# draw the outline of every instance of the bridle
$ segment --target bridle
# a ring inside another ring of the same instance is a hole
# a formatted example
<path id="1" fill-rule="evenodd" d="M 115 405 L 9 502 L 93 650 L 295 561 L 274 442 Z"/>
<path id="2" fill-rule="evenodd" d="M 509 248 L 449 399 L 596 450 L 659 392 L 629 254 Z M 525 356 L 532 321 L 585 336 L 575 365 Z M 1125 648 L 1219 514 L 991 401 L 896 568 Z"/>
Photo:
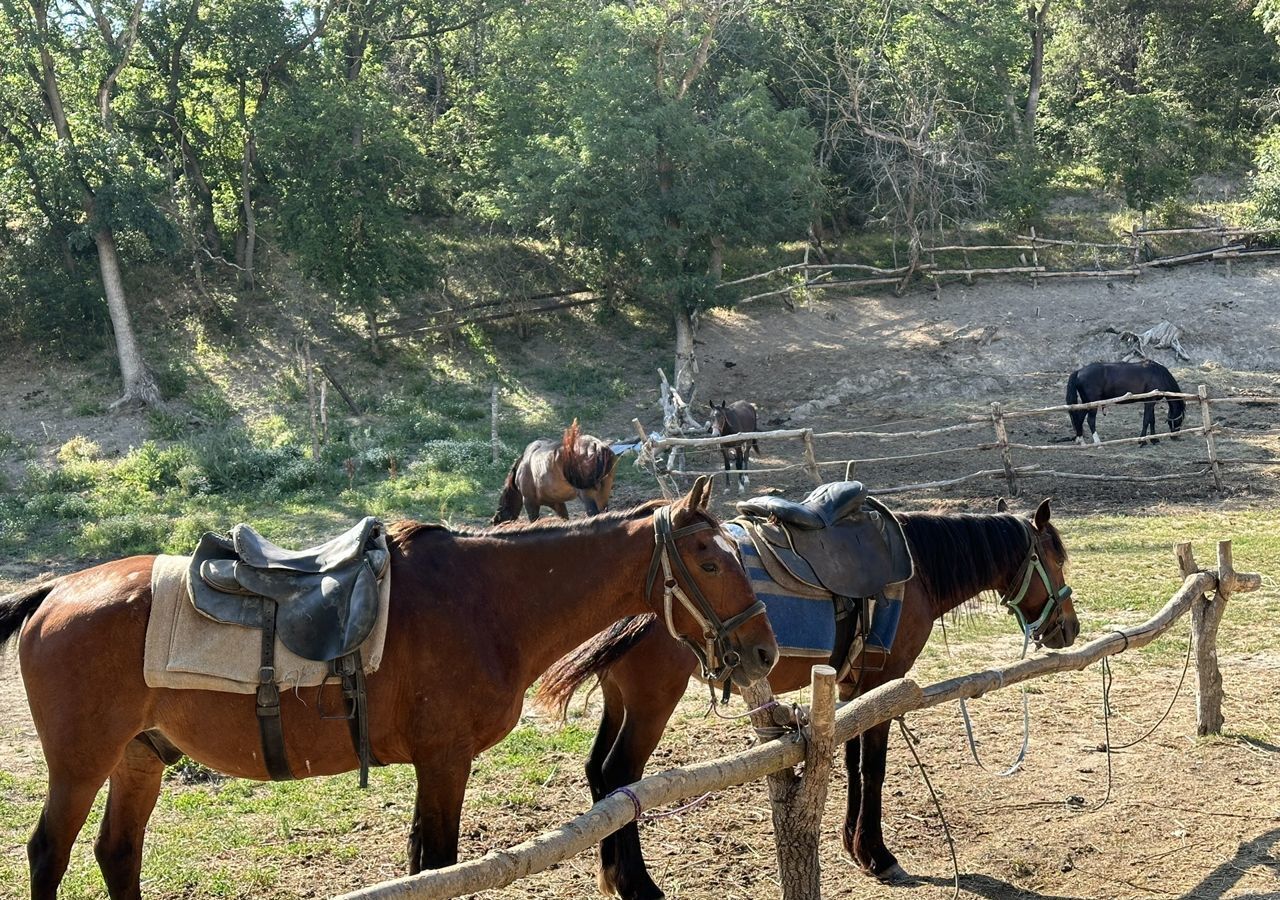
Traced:
<path id="1" fill-rule="evenodd" d="M 1044 635 L 1040 633 L 1056 610 L 1060 611 L 1064 602 L 1071 596 L 1072 590 L 1064 581 L 1056 588 L 1041 559 L 1041 544 L 1049 535 L 1037 532 L 1033 525 L 1023 522 L 1028 532 L 1030 543 L 1027 555 L 1013 581 L 1018 587 L 1001 597 L 1001 604 L 1013 611 L 1024 633 L 1030 638 L 1034 635 L 1038 646 Z M 1034 622 L 1028 622 L 1022 607 L 1033 579 L 1038 574 L 1046 592 L 1047 600 L 1039 617 Z"/>
<path id="2" fill-rule="evenodd" d="M 704 679 L 713 683 L 725 681 L 741 660 L 737 651 L 730 646 L 730 634 L 752 617 L 766 613 L 764 603 L 758 600 L 741 612 L 726 620 L 721 620 L 693 579 L 676 546 L 677 539 L 703 530 L 718 529 L 712 522 L 705 520 L 677 529 L 672 528 L 671 506 L 658 508 L 654 514 L 655 547 L 646 582 L 645 597 L 650 596 L 660 567 L 663 575 L 663 613 L 668 630 L 673 637 L 687 643 L 700 662 Z M 680 601 L 702 631 L 703 645 L 679 633 L 674 624 L 673 599 Z M 681 579 L 688 586 L 688 594 L 680 583 Z M 673 576 L 673 559 L 675 571 L 681 578 Z"/>

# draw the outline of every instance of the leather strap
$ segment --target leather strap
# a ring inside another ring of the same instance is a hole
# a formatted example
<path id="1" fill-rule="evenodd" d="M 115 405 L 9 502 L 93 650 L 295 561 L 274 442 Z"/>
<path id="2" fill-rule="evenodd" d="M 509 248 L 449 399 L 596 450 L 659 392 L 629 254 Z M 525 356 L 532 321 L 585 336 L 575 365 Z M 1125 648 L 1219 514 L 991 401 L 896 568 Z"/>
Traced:
<path id="1" fill-rule="evenodd" d="M 347 706 L 343 717 L 347 719 L 353 747 L 360 762 L 359 786 L 366 789 L 368 785 L 368 771 L 370 767 L 383 765 L 372 752 L 368 726 L 368 707 L 366 681 L 359 649 L 331 662 L 331 674 L 340 678 L 343 696 Z"/>
<path id="2" fill-rule="evenodd" d="M 275 621 L 277 606 L 275 602 L 264 598 L 262 604 L 260 672 L 256 698 L 256 706 L 263 756 L 269 777 L 275 781 L 290 780 L 294 778 L 286 757 L 281 717 L 279 689 L 275 681 L 274 661 L 275 651 Z"/>

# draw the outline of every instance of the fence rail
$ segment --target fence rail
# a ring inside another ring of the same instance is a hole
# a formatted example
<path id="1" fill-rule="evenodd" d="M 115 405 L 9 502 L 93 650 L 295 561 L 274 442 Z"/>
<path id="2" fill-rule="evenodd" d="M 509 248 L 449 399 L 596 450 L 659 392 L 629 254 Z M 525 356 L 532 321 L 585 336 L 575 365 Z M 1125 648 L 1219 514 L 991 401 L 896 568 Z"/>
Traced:
<path id="1" fill-rule="evenodd" d="M 841 287 L 863 287 L 891 284 L 900 292 L 916 277 L 929 278 L 935 291 L 941 291 L 940 278 L 961 276 L 970 284 L 975 276 L 1023 274 L 1029 276 L 1034 288 L 1044 278 L 1140 277 L 1145 270 L 1207 261 L 1224 263 L 1230 276 L 1232 260 L 1280 254 L 1280 250 L 1272 246 L 1253 246 L 1253 242 L 1280 240 L 1280 229 L 1238 227 L 1218 221 L 1214 224 L 1175 228 L 1133 227 L 1123 239 L 1112 242 L 1046 238 L 1031 228 L 1029 234 L 1017 234 L 1008 239 L 967 244 L 962 241 L 919 247 L 908 265 L 889 268 L 863 263 L 835 262 L 811 262 L 808 247 L 803 262 L 789 264 L 719 283 L 717 289 L 730 288 L 779 276 L 796 279 L 793 284 L 769 289 L 737 300 L 741 303 Z M 1154 239 L 1197 236 L 1218 240 L 1213 246 L 1146 259 L 1142 258 Z M 981 256 L 992 253 L 1017 254 L 1018 264 L 978 265 L 971 260 L 970 254 Z M 1041 254 L 1060 254 L 1076 251 L 1063 268 L 1047 265 Z M 869 277 L 835 280 L 829 278 L 834 271 L 867 272 Z M 960 255 L 964 264 L 948 266 L 938 264 L 938 254 Z M 1104 252 L 1124 262 L 1105 269 L 1099 254 Z M 1092 255 L 1093 267 L 1080 265 L 1081 251 Z"/>
<path id="2" fill-rule="evenodd" d="M 1217 665 L 1216 636 L 1223 609 L 1231 593 L 1256 590 L 1261 582 L 1259 575 L 1238 573 L 1233 569 L 1230 541 L 1219 541 L 1217 571 L 1197 571 L 1190 544 L 1179 544 L 1175 553 L 1185 581 L 1160 611 L 1139 625 L 1114 630 L 1074 650 L 1051 652 L 925 686 L 906 678 L 893 680 L 844 705 L 831 717 L 818 722 L 819 703 L 814 701 L 812 729 L 830 730 L 836 744 L 843 744 L 881 722 L 957 699 L 973 698 L 1051 673 L 1081 670 L 1104 658 L 1142 647 L 1156 639 L 1188 612 L 1192 613 L 1198 674 L 1197 697 L 1198 734 L 1215 733 L 1221 729 L 1221 676 Z M 807 741 L 774 740 L 735 754 L 650 776 L 611 794 L 559 828 L 507 849 L 489 851 L 484 857 L 436 870 L 393 880 L 343 895 L 339 900 L 440 900 L 506 886 L 588 849 L 638 817 L 643 810 L 675 804 L 704 793 L 741 785 L 805 762 Z"/>
<path id="3" fill-rule="evenodd" d="M 1225 466 L 1280 465 L 1280 461 L 1247 460 L 1219 454 L 1218 438 L 1240 441 L 1242 437 L 1264 435 L 1270 432 L 1247 432 L 1214 423 L 1211 409 L 1218 404 L 1280 404 L 1280 397 L 1249 395 L 1211 397 L 1203 384 L 1196 393 L 1151 391 L 1084 403 L 1056 405 L 1033 409 L 1007 410 L 995 402 L 988 413 L 970 416 L 963 422 L 938 428 L 903 431 L 816 431 L 808 427 L 754 432 L 715 437 L 669 437 L 644 439 L 642 454 L 664 495 L 672 498 L 680 492 L 671 478 L 722 474 L 723 470 L 687 468 L 677 465 L 662 470 L 654 463 L 664 451 L 713 449 L 746 441 L 799 441 L 802 445 L 803 461 L 753 468 L 752 473 L 778 473 L 806 470 L 816 485 L 823 482 L 822 470 L 908 460 L 966 453 L 998 453 L 1001 465 L 1000 469 L 984 469 L 952 478 L 911 484 L 875 486 L 876 494 L 890 494 L 955 485 L 983 478 L 1004 478 L 1011 494 L 1017 495 L 1019 478 L 1056 478 L 1089 481 L 1126 481 L 1139 483 L 1210 478 L 1218 491 L 1223 488 L 1223 470 Z M 1041 444 L 1009 439 L 1007 422 L 1068 412 L 1097 410 L 1119 405 L 1173 399 L 1199 406 L 1202 424 L 1181 428 L 1177 438 L 1200 436 L 1204 441 L 1205 455 L 1193 470 L 1152 475 L 1109 474 L 1067 471 L 1035 464 L 1016 465 L 1013 453 L 1097 453 L 1100 448 L 1129 446 L 1146 442 L 1153 437 L 1129 437 L 1109 439 L 1082 448 L 1067 444 Z M 978 430 L 991 428 L 993 440 L 900 454 L 829 459 L 818 459 L 817 441 L 833 439 L 912 440 Z M 647 434 L 637 419 L 635 425 L 639 434 Z"/>

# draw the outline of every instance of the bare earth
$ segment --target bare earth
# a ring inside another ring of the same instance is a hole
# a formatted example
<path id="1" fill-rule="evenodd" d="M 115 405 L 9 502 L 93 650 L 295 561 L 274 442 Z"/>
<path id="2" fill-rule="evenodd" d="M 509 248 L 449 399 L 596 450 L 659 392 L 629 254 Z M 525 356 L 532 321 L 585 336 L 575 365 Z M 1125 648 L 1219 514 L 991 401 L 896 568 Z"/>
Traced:
<path id="1" fill-rule="evenodd" d="M 1247 391 L 1280 394 L 1280 270 L 1237 267 L 1234 278 L 1210 267 L 1146 275 L 1141 282 L 1049 284 L 1033 292 L 1027 283 L 989 282 L 898 298 L 886 293 L 814 303 L 795 312 L 764 304 L 710 317 L 701 330 L 704 397 L 754 400 L 764 422 L 825 429 L 938 427 L 984 411 L 992 400 L 1027 409 L 1061 402 L 1066 372 L 1093 359 L 1118 358 L 1123 349 L 1108 327 L 1139 332 L 1166 318 L 1181 327 L 1191 361 L 1171 364 L 1185 390 L 1205 382 L 1215 395 Z M 947 706 L 908 717 L 955 840 L 964 892 L 993 900 L 1079 898 L 1280 898 L 1280 644 L 1270 621 L 1272 639 L 1263 651 L 1225 653 L 1227 737 L 1195 742 L 1192 684 L 1186 684 L 1167 721 L 1146 742 L 1111 755 L 1110 800 L 1098 671 L 1039 680 L 1031 697 L 1033 727 L 1028 763 L 1018 775 L 1002 780 L 980 772 L 969 757 L 956 709 Z M 768 801 L 762 784 L 721 793 L 693 811 L 644 824 L 641 833 L 655 876 L 673 898 L 758 898 L 776 896 Z M 831 898 L 942 898 L 951 896 L 951 864 L 937 814 L 895 728 L 885 789 L 887 843 L 920 884 L 887 888 L 845 863 L 839 841 L 845 786 L 842 770 L 832 782 L 823 843 L 824 895 Z M 589 803 L 579 759 L 565 759 L 532 806 L 496 807 L 469 801 L 463 820 L 463 859 L 520 842 L 583 811 Z M 358 857 L 323 861 L 323 878 L 301 860 L 283 873 L 296 896 L 326 896 L 400 874 L 409 797 L 388 798 L 385 815 L 364 825 Z M 1112 744 L 1139 737 L 1168 704 L 1180 676 L 1185 625 L 1163 638 L 1177 650 L 1116 663 Z M 1053 494 L 1058 518 L 1094 511 L 1143 511 L 1222 503 L 1201 483 L 1167 482 L 1155 489 L 1039 479 L 1024 483 L 1024 496 Z M 750 738 L 746 725 L 701 718 L 703 695 L 692 688 L 650 771 L 742 749 Z M 1194 438 L 1103 455 L 1066 445 L 1051 463 L 1063 471 L 1170 471 L 1203 465 L 1204 442 Z M 24 775 L 43 767 L 12 653 L 0 666 L 0 769 Z M 957 454 L 866 465 L 855 474 L 874 486 L 934 480 L 996 466 L 991 454 Z M 1004 767 L 1021 739 L 1019 698 L 1009 690 L 976 703 L 977 730 L 989 765 Z M 1275 459 L 1278 408 L 1236 407 L 1221 413 L 1241 441 L 1224 441 L 1224 457 Z M 586 854 L 489 897 L 562 898 L 594 895 L 593 859 Z M 955 640 L 950 660 L 933 659 L 927 679 L 981 668 L 1016 656 L 1017 641 Z M 1004 483 L 993 481 L 895 498 L 908 508 L 986 509 Z M 941 442 L 819 444 L 819 458 L 867 457 L 962 446 L 991 438 L 978 431 Z M 1261 468 L 1229 472 L 1227 506 L 1275 507 L 1277 480 Z M 1065 414 L 1051 420 L 1026 420 L 1010 437 L 1045 444 L 1070 436 Z M 1139 409 L 1107 413 L 1098 424 L 1104 437 L 1137 435 Z M 801 477 L 755 477 L 752 490 L 806 488 Z M 761 466 L 798 461 L 796 447 L 766 447 Z M 36 412 L 23 419 L 9 408 L 11 430 L 35 428 Z M 0 591 L 35 572 L 0 571 Z M 1275 573 L 1266 573 L 1263 591 L 1275 600 Z M 0 897 L 21 896 L 22 886 L 0 885 Z M 635 412 L 618 410 L 619 434 Z M 702 457 L 698 467 L 719 467 L 719 457 Z"/>

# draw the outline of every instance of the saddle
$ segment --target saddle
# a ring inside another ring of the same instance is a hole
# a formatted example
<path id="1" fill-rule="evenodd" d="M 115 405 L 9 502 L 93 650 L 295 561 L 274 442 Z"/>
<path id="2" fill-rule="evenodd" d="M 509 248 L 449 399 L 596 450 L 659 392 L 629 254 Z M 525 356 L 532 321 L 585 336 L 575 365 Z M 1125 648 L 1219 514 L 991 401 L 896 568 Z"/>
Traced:
<path id="1" fill-rule="evenodd" d="M 268 604 L 275 605 L 275 628 L 283 645 L 305 659 L 329 662 L 355 650 L 372 631 L 378 609 L 378 583 L 385 575 L 390 559 L 383 526 L 376 518 L 367 517 L 345 533 L 319 546 L 295 552 L 276 546 L 246 524 L 235 525 L 227 535 L 205 533 L 192 559 L 190 582 L 195 609 L 214 621 L 261 629 Z"/>
<path id="2" fill-rule="evenodd" d="M 799 580 L 842 597 L 863 598 L 879 595 L 889 586 L 907 581 L 913 574 L 911 555 L 901 527 L 886 506 L 868 495 L 862 483 L 846 481 L 824 484 L 799 503 L 768 495 L 737 503 L 738 510 L 748 518 L 756 545 L 762 555 L 767 553 Z"/>
<path id="3" fill-rule="evenodd" d="M 366 787 L 368 766 L 375 761 L 369 747 L 364 671 L 358 648 L 375 628 L 379 606 L 379 582 L 388 576 L 390 557 L 383 524 L 374 517 L 366 517 L 345 533 L 315 547 L 295 552 L 275 545 L 244 523 L 234 526 L 227 535 L 208 532 L 201 539 L 190 564 L 188 583 L 194 609 L 214 621 L 261 630 L 261 647 L 257 707 L 264 758 L 271 779 L 285 780 L 293 777 L 285 755 L 278 686 L 275 677 L 275 637 L 301 658 L 329 663 L 331 675 L 340 678 L 347 703 L 353 743 L 360 760 L 360 785 Z"/>

